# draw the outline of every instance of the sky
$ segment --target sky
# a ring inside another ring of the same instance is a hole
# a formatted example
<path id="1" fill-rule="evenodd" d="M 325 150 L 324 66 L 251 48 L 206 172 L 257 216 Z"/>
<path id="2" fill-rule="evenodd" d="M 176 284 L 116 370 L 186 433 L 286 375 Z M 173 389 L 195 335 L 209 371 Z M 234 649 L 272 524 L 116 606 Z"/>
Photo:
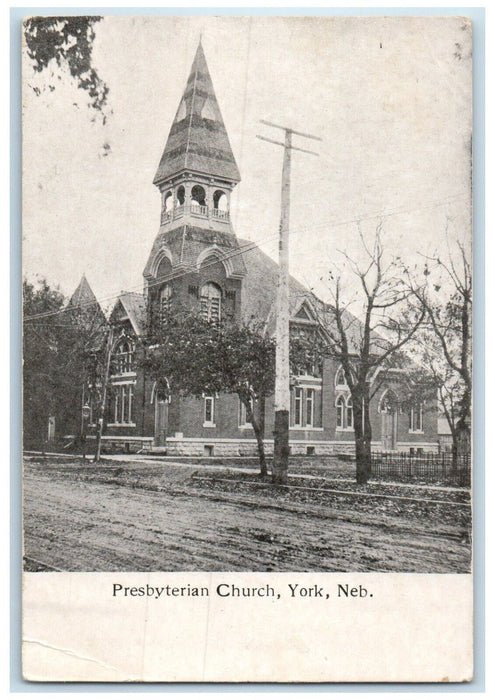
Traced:
<path id="1" fill-rule="evenodd" d="M 370 241 L 380 221 L 386 254 L 412 262 L 471 238 L 471 30 L 463 18 L 234 17 L 109 17 L 95 25 L 94 65 L 110 89 L 108 101 L 112 111 L 105 125 L 87 106 L 87 98 L 64 71 L 35 74 L 26 56 L 23 65 L 23 270 L 28 278 L 44 277 L 70 296 L 84 272 L 97 296 L 107 308 L 121 290 L 142 290 L 142 272 L 159 227 L 160 196 L 152 181 L 188 76 L 200 35 L 218 101 L 242 178 L 232 197 L 231 212 L 235 234 L 258 243 L 276 259 L 279 218 L 282 148 L 255 138 L 258 134 L 281 141 L 282 132 L 259 123 L 264 119 L 321 137 L 321 143 L 294 136 L 294 145 L 317 151 L 318 156 L 293 151 L 290 224 L 290 272 L 328 301 L 328 270 L 343 263 L 342 250 L 360 262 L 363 254 L 359 231 Z M 44 88 L 38 96 L 32 88 Z M 45 88 L 52 81 L 55 91 Z"/>

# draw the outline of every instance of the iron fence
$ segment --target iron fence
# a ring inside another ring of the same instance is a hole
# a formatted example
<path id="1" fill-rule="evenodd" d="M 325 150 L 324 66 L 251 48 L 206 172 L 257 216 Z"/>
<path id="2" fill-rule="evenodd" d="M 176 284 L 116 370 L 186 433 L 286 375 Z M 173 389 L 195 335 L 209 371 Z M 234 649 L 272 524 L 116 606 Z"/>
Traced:
<path id="1" fill-rule="evenodd" d="M 469 487 L 471 483 L 471 456 L 467 454 L 458 455 L 456 461 L 454 462 L 452 453 L 428 453 L 420 454 L 376 452 L 372 454 L 372 475 L 378 479 L 387 478 L 402 481 L 422 481 L 430 483 L 438 483 Z"/>

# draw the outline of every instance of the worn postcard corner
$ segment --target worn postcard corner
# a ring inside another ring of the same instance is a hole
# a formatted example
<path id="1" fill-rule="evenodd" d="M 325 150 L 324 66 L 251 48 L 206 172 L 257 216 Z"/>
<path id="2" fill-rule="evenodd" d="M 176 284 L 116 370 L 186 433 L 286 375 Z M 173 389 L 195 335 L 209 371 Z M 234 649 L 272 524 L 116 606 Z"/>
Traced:
<path id="1" fill-rule="evenodd" d="M 470 682 L 473 668 L 472 477 L 472 71 L 471 20 L 460 17 L 83 16 L 27 17 L 22 25 L 23 211 L 23 673 L 31 681 L 306 682 Z"/>

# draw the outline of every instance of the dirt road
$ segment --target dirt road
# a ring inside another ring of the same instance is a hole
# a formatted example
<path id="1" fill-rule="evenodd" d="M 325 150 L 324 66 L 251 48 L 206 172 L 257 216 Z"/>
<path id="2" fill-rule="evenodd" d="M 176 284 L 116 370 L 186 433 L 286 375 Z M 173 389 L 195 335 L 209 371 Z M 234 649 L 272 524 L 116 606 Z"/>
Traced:
<path id="1" fill-rule="evenodd" d="M 28 462 L 24 468 L 24 491 L 25 555 L 28 569 L 37 570 L 44 567 L 72 571 L 335 571 L 467 572 L 470 567 L 470 547 L 465 523 L 454 507 L 447 522 L 437 514 L 430 519 L 400 512 L 391 512 L 388 502 L 378 501 L 363 508 L 354 498 L 321 501 L 318 493 L 302 503 L 292 498 L 290 490 L 282 491 L 269 487 L 256 489 L 255 485 L 209 486 L 208 480 L 196 479 L 194 468 L 127 464 L 119 468 Z"/>

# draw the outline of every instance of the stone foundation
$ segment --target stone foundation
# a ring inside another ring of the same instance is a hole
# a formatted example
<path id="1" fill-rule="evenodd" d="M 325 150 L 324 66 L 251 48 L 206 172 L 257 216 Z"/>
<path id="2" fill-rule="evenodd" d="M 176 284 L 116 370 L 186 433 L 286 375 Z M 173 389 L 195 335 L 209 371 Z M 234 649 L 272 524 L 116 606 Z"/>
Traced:
<path id="1" fill-rule="evenodd" d="M 102 453 L 116 453 L 159 452 L 169 456 L 214 457 L 252 457 L 257 456 L 257 442 L 253 439 L 220 439 L 194 438 L 167 438 L 166 446 L 159 448 L 154 448 L 154 437 L 136 437 L 102 436 Z M 355 453 L 354 441 L 324 441 L 290 440 L 290 454 L 300 456 L 326 456 L 330 455 L 352 457 Z M 420 449 L 424 452 L 438 452 L 438 443 L 399 443 L 395 451 L 409 453 L 410 448 Z M 273 456 L 273 440 L 264 440 L 266 456 Z M 371 450 L 378 452 L 383 451 L 383 445 L 379 442 L 373 442 Z"/>
<path id="2" fill-rule="evenodd" d="M 168 456 L 214 456 L 244 457 L 258 456 L 256 440 L 234 440 L 222 439 L 212 440 L 192 438 L 167 438 L 166 452 Z M 290 440 L 290 455 L 332 455 L 341 453 L 354 454 L 354 444 L 324 441 L 306 441 Z M 267 457 L 273 455 L 273 440 L 265 440 L 264 444 Z"/>

